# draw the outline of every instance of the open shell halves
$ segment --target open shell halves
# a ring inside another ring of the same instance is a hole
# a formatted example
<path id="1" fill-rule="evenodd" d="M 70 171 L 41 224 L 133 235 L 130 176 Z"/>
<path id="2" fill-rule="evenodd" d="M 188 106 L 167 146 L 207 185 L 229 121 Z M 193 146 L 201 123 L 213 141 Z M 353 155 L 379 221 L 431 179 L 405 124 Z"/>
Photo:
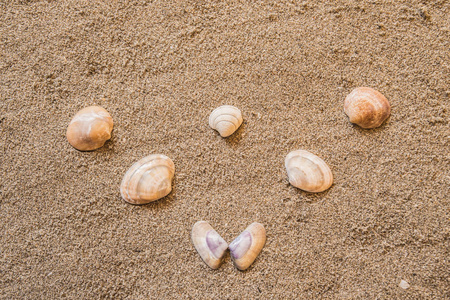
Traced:
<path id="1" fill-rule="evenodd" d="M 222 237 L 212 228 L 210 224 L 204 221 L 200 221 L 195 223 L 192 229 L 191 238 L 195 248 L 203 260 L 207 265 L 213 269 L 218 269 L 222 261 L 224 255 L 228 247 L 228 245 Z"/>
<path id="2" fill-rule="evenodd" d="M 286 157 L 285 164 L 290 183 L 296 187 L 309 192 L 322 192 L 329 188 L 333 182 L 333 176 L 330 168 L 321 158 L 305 150 L 298 150 L 290 152 Z"/>
<path id="3" fill-rule="evenodd" d="M 133 204 L 145 204 L 159 199 L 169 194 L 172 189 L 172 180 L 174 175 L 175 169 L 173 161 L 167 156 L 159 154 L 154 154 L 146 157 L 133 164 L 129 170 L 125 174 L 120 187 L 121 196 L 126 201 Z"/>
<path id="4" fill-rule="evenodd" d="M 113 127 L 113 121 L 111 115 L 103 108 L 99 106 L 90 106 L 80 110 L 72 119 L 67 129 L 66 136 L 71 145 L 78 150 L 83 151 L 90 151 L 102 147 L 107 140 L 111 138 L 111 134 Z"/>
<path id="5" fill-rule="evenodd" d="M 249 225 L 235 240 L 230 243 L 229 247 L 232 259 L 235 266 L 240 270 L 246 270 L 254 261 L 261 251 L 266 241 L 266 233 L 265 229 L 263 225 L 255 222 Z"/>
<path id="6" fill-rule="evenodd" d="M 358 125 L 363 128 L 374 128 L 379 126 L 390 116 L 390 105 L 386 97 L 379 92 L 369 87 L 358 87 L 351 92 L 346 98 L 344 102 L 344 111 L 348 116 L 350 122 Z"/>
<path id="7" fill-rule="evenodd" d="M 234 133 L 240 126 L 243 121 L 242 115 L 240 110 L 236 107 L 228 105 L 224 105 L 215 109 L 211 114 L 209 118 L 209 123 L 210 127 L 218 131 L 222 137 L 227 137 Z"/>

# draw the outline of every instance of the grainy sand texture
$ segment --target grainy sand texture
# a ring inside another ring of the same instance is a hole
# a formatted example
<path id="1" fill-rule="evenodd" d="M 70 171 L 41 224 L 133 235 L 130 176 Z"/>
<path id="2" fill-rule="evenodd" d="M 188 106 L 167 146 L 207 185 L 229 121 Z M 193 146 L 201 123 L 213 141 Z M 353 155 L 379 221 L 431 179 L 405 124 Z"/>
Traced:
<path id="1" fill-rule="evenodd" d="M 450 299 L 450 79 L 450 4 L 449 0 L 312 1 L 0 1 L 0 299 Z M 201 219 L 209 222 L 228 244 L 253 222 L 263 223 L 268 234 L 265 246 L 249 270 L 241 272 L 233 266 L 229 253 L 218 271 L 206 267 L 189 239 L 192 225 Z M 156 152 L 172 158 L 176 168 L 171 195 L 144 206 L 131 205 L 122 200 L 118 188 L 125 172 L 137 160 Z M 68 124 L 78 110 L 89 105 L 101 105 L 114 119 L 113 138 L 94 152 L 79 152 L 70 145 L 65 136 Z M 311 194 L 290 186 L 284 165 L 286 154 L 297 149 L 306 149 L 325 160 L 334 174 L 334 183 L 326 192 Z M 351 124 L 343 111 L 343 99 L 357 86 L 375 87 L 391 102 L 391 116 L 380 128 L 365 130 Z M 207 125 L 211 110 L 225 103 L 239 107 L 245 120 L 237 132 L 225 139 Z"/>

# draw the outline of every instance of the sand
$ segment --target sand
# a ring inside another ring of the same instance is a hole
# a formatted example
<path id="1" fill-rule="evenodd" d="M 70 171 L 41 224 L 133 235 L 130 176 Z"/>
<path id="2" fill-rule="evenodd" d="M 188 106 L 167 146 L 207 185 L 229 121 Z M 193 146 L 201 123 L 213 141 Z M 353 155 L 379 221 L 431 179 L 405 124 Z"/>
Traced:
<path id="1" fill-rule="evenodd" d="M 248 3 L 210 1 L 1 1 L 0 6 L 0 299 L 284 299 L 450 299 L 450 202 L 450 134 L 449 119 L 450 3 L 446 1 L 307 1 L 264 1 Z M 228 243 L 255 220 L 265 225 L 268 241 L 253 265 L 246 272 L 237 271 L 228 255 L 219 270 L 210 270 L 200 259 L 189 239 L 193 223 L 206 219 Z M 119 182 L 132 163 L 152 153 L 165 154 L 174 160 L 176 171 L 171 195 L 145 206 L 133 206 L 120 199 Z M 80 108 L 97 104 L 108 110 L 114 119 L 113 137 L 101 150 L 81 153 L 69 145 L 64 134 L 72 117 Z M 295 149 L 305 149 L 325 159 L 334 173 L 334 184 L 328 191 L 312 195 L 290 186 L 284 166 L 285 155 Z M 344 97 L 358 86 L 374 87 L 388 98 L 393 109 L 390 118 L 378 129 L 364 130 L 350 123 L 343 111 Z M 224 139 L 207 125 L 210 111 L 225 103 L 241 108 L 245 122 L 233 136 Z M 410 285 L 406 290 L 398 285 L 404 280 Z"/>

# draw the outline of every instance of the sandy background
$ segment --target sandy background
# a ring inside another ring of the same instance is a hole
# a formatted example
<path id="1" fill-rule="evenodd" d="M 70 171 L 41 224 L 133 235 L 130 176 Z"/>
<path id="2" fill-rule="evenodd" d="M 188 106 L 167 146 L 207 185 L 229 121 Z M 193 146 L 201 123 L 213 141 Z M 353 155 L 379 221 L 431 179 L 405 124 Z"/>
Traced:
<path id="1" fill-rule="evenodd" d="M 332 1 L 320 3 L 312 1 L 260 1 L 256 3 L 181 1 L 0 1 L 0 299 L 153 299 L 160 298 L 205 299 L 277 299 L 299 297 L 309 299 L 450 299 L 450 204 L 450 134 L 449 121 L 450 1 Z M 250 269 L 243 273 L 234 268 L 228 255 L 220 270 L 210 270 L 201 260 L 190 241 L 191 226 L 198 220 L 207 220 L 229 243 L 254 220 L 264 224 L 268 234 L 265 248 Z M 120 199 L 119 182 L 132 163 L 153 152 L 171 156 L 177 168 L 173 192 L 166 198 L 145 206 L 132 206 Z M 65 137 L 66 127 L 77 110 L 96 103 L 109 111 L 115 122 L 112 140 L 95 152 L 79 152 L 70 146 Z M 295 149 L 306 149 L 320 156 L 331 166 L 335 179 L 332 188 L 321 194 L 308 194 L 289 185 L 283 158 Z M 392 115 L 381 128 L 366 131 L 350 124 L 343 111 L 343 99 L 356 86 L 370 86 L 382 92 L 391 102 Z M 223 139 L 207 125 L 210 111 L 222 104 L 237 105 L 244 114 L 244 124 L 231 138 Z M 404 279 L 412 286 L 405 291 L 397 285 Z"/>

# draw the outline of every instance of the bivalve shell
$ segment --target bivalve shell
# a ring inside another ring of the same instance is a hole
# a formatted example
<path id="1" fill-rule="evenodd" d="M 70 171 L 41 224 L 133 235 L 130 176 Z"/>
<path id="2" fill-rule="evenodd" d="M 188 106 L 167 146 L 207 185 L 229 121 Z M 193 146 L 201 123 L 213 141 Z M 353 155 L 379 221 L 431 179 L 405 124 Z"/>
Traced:
<path id="1" fill-rule="evenodd" d="M 369 129 L 370 128 L 375 128 L 381 125 L 390 115 L 390 105 L 387 99 L 380 92 L 368 87 L 358 87 L 351 92 L 346 98 L 344 102 L 344 111 L 348 116 L 350 122 L 358 125 L 363 128 Z"/>
<path id="2" fill-rule="evenodd" d="M 215 269 L 219 268 L 225 253 L 228 247 L 228 245 L 225 241 L 211 226 L 211 225 L 204 221 L 200 221 L 195 223 L 192 229 L 191 238 L 195 248 L 203 260 L 210 268 Z"/>
<path id="3" fill-rule="evenodd" d="M 229 247 L 232 259 L 235 266 L 240 270 L 246 270 L 254 261 L 261 251 L 266 241 L 266 233 L 265 229 L 263 225 L 255 222 L 248 226 L 234 241 L 230 243 Z"/>
<path id="4" fill-rule="evenodd" d="M 286 157 L 285 164 L 290 183 L 294 186 L 308 192 L 322 192 L 329 188 L 333 182 L 333 175 L 328 165 L 319 157 L 305 150 L 298 150 L 290 152 Z"/>
<path id="5" fill-rule="evenodd" d="M 133 164 L 124 176 L 120 188 L 121 195 L 124 200 L 132 204 L 146 204 L 164 197 L 170 193 L 172 189 L 172 180 L 174 175 L 175 169 L 173 161 L 167 156 L 159 154 L 154 154 L 146 157 Z"/>
<path id="6" fill-rule="evenodd" d="M 111 134 L 113 127 L 113 121 L 111 116 L 104 108 L 97 106 L 91 106 L 82 109 L 73 117 L 67 129 L 66 136 L 71 145 L 78 150 L 83 151 L 90 151 L 102 147 L 107 140 L 111 138 Z"/>
<path id="7" fill-rule="evenodd" d="M 209 118 L 209 123 L 210 127 L 218 131 L 222 137 L 227 137 L 234 133 L 240 126 L 243 121 L 242 115 L 240 110 L 236 107 L 228 105 L 224 105 L 215 109 L 211 114 Z"/>

